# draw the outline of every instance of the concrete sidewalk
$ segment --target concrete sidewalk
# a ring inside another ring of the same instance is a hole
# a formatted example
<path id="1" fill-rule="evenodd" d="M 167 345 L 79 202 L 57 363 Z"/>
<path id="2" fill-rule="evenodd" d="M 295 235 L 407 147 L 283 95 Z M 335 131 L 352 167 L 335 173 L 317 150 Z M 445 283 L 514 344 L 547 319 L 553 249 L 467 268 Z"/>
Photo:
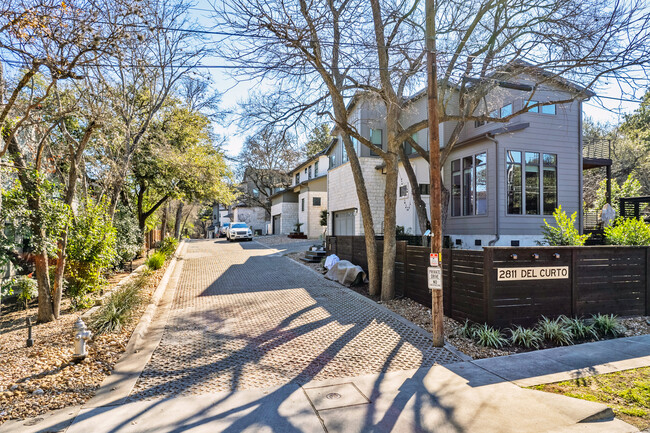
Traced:
<path id="1" fill-rule="evenodd" d="M 528 353 L 412 370 L 312 382 L 299 386 L 293 382 L 279 387 L 207 394 L 133 402 L 127 404 L 82 409 L 69 429 L 56 418 L 31 426 L 21 422 L 0 426 L 2 432 L 63 431 L 70 433 L 101 432 L 351 432 L 530 432 L 636 432 L 636 428 L 613 418 L 613 412 L 605 405 L 523 388 L 516 384 L 524 386 L 650 365 L 650 336 L 646 335 L 532 352 Z"/>

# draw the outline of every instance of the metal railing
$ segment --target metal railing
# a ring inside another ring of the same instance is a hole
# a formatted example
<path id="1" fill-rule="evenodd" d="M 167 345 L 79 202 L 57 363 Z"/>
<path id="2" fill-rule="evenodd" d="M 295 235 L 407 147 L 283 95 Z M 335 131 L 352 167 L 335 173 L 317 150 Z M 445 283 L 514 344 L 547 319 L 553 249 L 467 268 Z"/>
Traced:
<path id="1" fill-rule="evenodd" d="M 583 158 L 602 159 L 611 159 L 611 140 L 601 139 L 595 140 L 585 141 L 583 145 Z"/>

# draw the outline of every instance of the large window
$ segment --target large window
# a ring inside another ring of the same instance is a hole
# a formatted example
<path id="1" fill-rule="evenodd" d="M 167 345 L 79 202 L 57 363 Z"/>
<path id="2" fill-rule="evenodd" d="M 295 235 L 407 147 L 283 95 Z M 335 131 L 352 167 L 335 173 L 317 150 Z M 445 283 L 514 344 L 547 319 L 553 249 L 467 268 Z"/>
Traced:
<path id="1" fill-rule="evenodd" d="M 308 168 L 308 179 L 311 179 L 312 177 L 312 168 L 311 164 Z"/>
<path id="2" fill-rule="evenodd" d="M 370 129 L 370 140 L 372 144 L 382 149 L 383 149 L 383 144 L 382 146 L 383 141 L 382 136 L 382 130 L 380 129 Z M 373 156 L 377 156 L 377 154 L 376 153 L 371 151 L 371 155 Z"/>
<path id="3" fill-rule="evenodd" d="M 506 156 L 507 202 L 507 213 L 514 215 L 548 215 L 552 214 L 557 206 L 557 156 L 553 154 L 542 154 L 535 152 L 524 152 L 522 157 L 522 152 L 518 151 L 508 150 Z"/>
<path id="4" fill-rule="evenodd" d="M 297 173 L 295 176 L 295 183 L 296 185 L 300 183 L 300 173 Z"/>
<path id="5" fill-rule="evenodd" d="M 416 153 L 416 151 L 413 147 L 408 140 L 404 142 L 404 148 L 406 156 Z M 418 133 L 414 133 L 411 137 L 416 144 L 420 144 L 418 142 Z"/>
<path id="6" fill-rule="evenodd" d="M 481 153 L 474 155 L 468 156 L 461 159 L 452 161 L 451 165 L 452 185 L 452 207 L 451 212 L 452 216 L 469 215 L 485 215 L 487 212 L 487 153 Z"/>
<path id="7" fill-rule="evenodd" d="M 319 162 L 317 160 L 314 164 L 314 177 L 318 177 Z"/>

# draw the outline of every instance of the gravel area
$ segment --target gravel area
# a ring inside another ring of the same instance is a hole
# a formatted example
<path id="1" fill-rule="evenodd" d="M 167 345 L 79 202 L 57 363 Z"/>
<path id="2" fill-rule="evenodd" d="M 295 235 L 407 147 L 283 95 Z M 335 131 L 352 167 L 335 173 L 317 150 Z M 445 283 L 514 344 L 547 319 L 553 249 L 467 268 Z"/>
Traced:
<path id="1" fill-rule="evenodd" d="M 507 346 L 500 349 L 496 349 L 479 346 L 473 340 L 460 336 L 460 330 L 462 323 L 445 316 L 444 323 L 445 340 L 462 352 L 475 359 L 495 357 L 530 351 L 531 350 L 515 346 Z M 432 330 L 431 309 L 420 304 L 408 298 L 404 298 L 383 302 L 377 297 L 368 295 L 368 284 L 349 288 L 381 304 L 429 332 Z M 642 316 L 620 318 L 620 322 L 625 328 L 623 337 L 650 334 L 650 317 Z M 306 263 L 299 259 L 305 253 L 294 253 L 286 255 L 292 259 L 310 267 L 320 273 L 325 273 L 324 268 L 318 263 Z M 544 345 L 541 349 L 555 347 L 551 345 Z"/>
<path id="2" fill-rule="evenodd" d="M 111 371 L 125 349 L 131 334 L 139 320 L 133 320 L 118 333 L 94 336 L 88 347 L 88 357 L 80 363 L 73 363 L 71 359 L 74 352 L 74 323 L 84 311 L 75 311 L 71 309 L 69 301 L 65 298 L 60 319 L 54 322 L 33 325 L 34 347 L 26 348 L 27 331 L 25 323 L 27 316 L 36 321 L 36 302 L 33 302 L 28 310 L 4 309 L 0 321 L 0 339 L 2 343 L 0 347 L 0 424 L 11 419 L 22 419 L 36 416 L 49 411 L 83 403 L 90 399 L 106 376 L 110 375 Z M 150 298 L 165 270 L 166 266 L 153 274 L 143 292 L 146 300 Z M 148 302 L 144 302 L 133 316 L 138 319 L 144 311 Z M 112 276 L 111 281 L 116 284 L 118 279 Z"/>

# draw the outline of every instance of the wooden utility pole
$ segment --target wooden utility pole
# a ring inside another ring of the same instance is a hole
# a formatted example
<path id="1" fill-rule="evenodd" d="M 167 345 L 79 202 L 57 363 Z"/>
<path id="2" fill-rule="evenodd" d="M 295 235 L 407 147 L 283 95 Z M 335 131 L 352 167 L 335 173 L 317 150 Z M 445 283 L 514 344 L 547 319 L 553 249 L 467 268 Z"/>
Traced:
<path id="1" fill-rule="evenodd" d="M 442 233 L 441 200 L 440 154 L 437 73 L 436 61 L 437 57 L 435 33 L 435 0 L 426 0 L 426 31 L 427 67 L 428 118 L 430 178 L 430 193 L 431 249 L 432 258 L 437 256 L 437 263 L 432 260 L 430 272 L 435 272 L 438 278 L 436 287 L 432 287 L 432 318 L 433 344 L 437 347 L 444 347 L 443 314 L 442 267 Z"/>

